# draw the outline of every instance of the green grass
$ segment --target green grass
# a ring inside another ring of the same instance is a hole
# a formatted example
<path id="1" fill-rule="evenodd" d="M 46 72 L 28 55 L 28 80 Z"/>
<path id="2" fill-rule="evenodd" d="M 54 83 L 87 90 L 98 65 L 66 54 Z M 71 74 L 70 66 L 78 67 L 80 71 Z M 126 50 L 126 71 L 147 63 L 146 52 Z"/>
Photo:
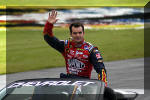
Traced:
<path id="1" fill-rule="evenodd" d="M 56 51 L 52 48 L 43 40 L 42 29 L 21 29 L 23 28 L 17 29 L 9 29 L 8 27 L 7 32 L 7 56 L 6 54 L 7 60 L 7 73 L 21 72 L 24 71 L 41 69 L 54 67 L 65 66 L 65 62 L 63 58 L 60 53 Z M 85 39 L 95 45 L 99 47 L 99 49 L 101 52 L 104 59 L 104 61 L 109 61 L 125 59 L 134 58 L 144 57 L 144 32 L 141 28 L 141 30 L 135 30 L 131 29 L 129 30 L 86 30 Z M 60 39 L 65 39 L 69 36 L 68 31 L 68 29 L 62 28 L 55 28 L 54 32 L 56 36 Z M 4 69 L 2 68 L 0 73 L 2 74 L 2 73 Z M 2 39 L 6 38 L 4 37 L 4 35 Z M 4 62 L 3 60 L 2 63 Z"/>
<path id="2" fill-rule="evenodd" d="M 86 35 L 87 41 L 89 41 L 93 44 L 97 45 L 99 48 L 99 49 L 101 52 L 104 59 L 104 61 L 110 61 L 115 60 L 128 59 L 133 58 L 144 57 L 144 30 L 136 30 L 131 29 L 127 30 L 95 30 L 91 30 L 87 32 L 90 33 Z M 91 38 L 88 38 L 89 37 Z"/>
<path id="3" fill-rule="evenodd" d="M 6 32 L 4 31 L 0 31 L 0 71 L 1 75 L 2 73 L 6 73 Z"/>
<path id="4" fill-rule="evenodd" d="M 147 4 L 149 0 L 41 0 L 43 1 L 39 0 L 8 0 L 6 3 L 6 0 L 1 0 L 0 3 L 0 5 L 14 6 L 18 5 L 16 6 L 28 6 L 26 5 L 30 6 L 28 5 L 33 6 L 142 6 L 146 5 L 146 2 Z"/>

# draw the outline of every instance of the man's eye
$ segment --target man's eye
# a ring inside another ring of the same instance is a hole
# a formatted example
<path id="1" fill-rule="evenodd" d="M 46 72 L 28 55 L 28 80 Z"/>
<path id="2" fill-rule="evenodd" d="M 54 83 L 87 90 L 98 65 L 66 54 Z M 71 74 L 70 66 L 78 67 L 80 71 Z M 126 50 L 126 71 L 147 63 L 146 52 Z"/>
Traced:
<path id="1" fill-rule="evenodd" d="M 73 34 L 77 34 L 77 32 L 73 32 Z"/>
<path id="2" fill-rule="evenodd" d="M 82 34 L 82 32 L 79 32 L 79 34 Z"/>

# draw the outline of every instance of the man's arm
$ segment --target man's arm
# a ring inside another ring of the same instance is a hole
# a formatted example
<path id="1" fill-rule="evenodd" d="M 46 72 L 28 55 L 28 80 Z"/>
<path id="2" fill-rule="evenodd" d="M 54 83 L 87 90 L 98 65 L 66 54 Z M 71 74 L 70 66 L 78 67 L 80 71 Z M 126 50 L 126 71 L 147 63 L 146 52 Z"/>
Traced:
<path id="1" fill-rule="evenodd" d="M 51 46 L 57 50 L 62 53 L 64 52 L 64 41 L 61 41 L 59 40 L 55 37 L 54 36 L 52 31 L 53 27 L 53 24 L 57 22 L 55 21 L 59 20 L 57 18 L 56 20 L 57 12 L 53 10 L 50 16 L 50 13 L 49 16 L 44 28 L 44 31 L 43 32 L 45 41 Z"/>
<path id="2" fill-rule="evenodd" d="M 94 48 L 90 54 L 90 60 L 94 67 L 94 68 L 98 74 L 98 80 L 103 80 L 101 81 L 105 82 L 105 86 L 107 86 L 107 74 L 104 63 L 103 64 L 103 59 L 100 53 L 97 48 Z"/>

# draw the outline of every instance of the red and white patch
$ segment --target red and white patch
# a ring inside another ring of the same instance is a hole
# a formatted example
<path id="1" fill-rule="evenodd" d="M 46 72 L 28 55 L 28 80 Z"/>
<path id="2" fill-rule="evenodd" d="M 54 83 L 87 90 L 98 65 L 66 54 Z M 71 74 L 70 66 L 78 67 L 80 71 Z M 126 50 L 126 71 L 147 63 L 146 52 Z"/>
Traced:
<path id="1" fill-rule="evenodd" d="M 68 54 L 67 56 L 68 58 L 72 58 L 72 56 Z"/>
<path id="2" fill-rule="evenodd" d="M 70 54 L 73 55 L 74 55 L 74 51 L 72 50 L 70 50 Z"/>
<path id="3" fill-rule="evenodd" d="M 96 55 L 97 59 L 101 58 L 100 53 L 97 53 Z"/>

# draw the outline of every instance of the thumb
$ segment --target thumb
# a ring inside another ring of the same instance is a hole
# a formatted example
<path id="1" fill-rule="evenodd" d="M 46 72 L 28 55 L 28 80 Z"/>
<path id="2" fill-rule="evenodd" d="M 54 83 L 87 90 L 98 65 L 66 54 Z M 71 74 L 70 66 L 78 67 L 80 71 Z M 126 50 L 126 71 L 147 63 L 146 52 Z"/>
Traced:
<path id="1" fill-rule="evenodd" d="M 56 19 L 55 22 L 56 23 L 59 19 Z"/>
<path id="2" fill-rule="evenodd" d="M 59 19 L 56 19 L 57 22 Z"/>

